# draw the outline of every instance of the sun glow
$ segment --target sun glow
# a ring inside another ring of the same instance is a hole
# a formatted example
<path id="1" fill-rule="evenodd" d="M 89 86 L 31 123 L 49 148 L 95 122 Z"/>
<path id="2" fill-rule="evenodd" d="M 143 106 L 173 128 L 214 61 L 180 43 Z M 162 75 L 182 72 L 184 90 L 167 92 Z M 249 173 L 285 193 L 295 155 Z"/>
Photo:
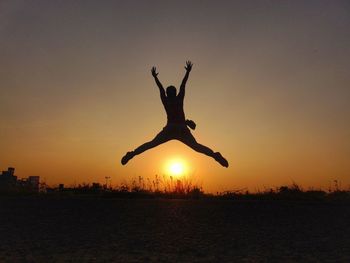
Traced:
<path id="1" fill-rule="evenodd" d="M 185 174 L 186 170 L 186 165 L 184 161 L 180 160 L 176 159 L 178 160 L 175 160 L 169 161 L 166 167 L 166 170 L 170 175 L 175 176 L 180 176 Z"/>

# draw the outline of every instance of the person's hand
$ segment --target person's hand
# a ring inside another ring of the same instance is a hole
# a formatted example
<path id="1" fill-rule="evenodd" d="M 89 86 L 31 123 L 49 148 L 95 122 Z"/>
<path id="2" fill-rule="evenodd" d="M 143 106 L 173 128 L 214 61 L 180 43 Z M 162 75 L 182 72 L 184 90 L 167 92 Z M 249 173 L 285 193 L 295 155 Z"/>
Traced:
<path id="1" fill-rule="evenodd" d="M 191 61 L 186 61 L 186 65 L 185 68 L 187 72 L 190 72 L 192 68 L 193 64 Z"/>
<path id="2" fill-rule="evenodd" d="M 156 67 L 153 66 L 151 70 L 152 74 L 153 77 L 156 78 L 158 74 L 156 71 Z"/>

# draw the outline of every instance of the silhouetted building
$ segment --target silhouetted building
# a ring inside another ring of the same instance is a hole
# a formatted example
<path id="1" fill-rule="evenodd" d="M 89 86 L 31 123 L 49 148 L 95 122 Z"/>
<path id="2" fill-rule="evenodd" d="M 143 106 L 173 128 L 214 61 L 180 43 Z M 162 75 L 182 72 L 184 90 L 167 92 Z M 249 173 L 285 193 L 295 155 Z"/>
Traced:
<path id="1" fill-rule="evenodd" d="M 15 168 L 11 167 L 9 167 L 7 171 L 2 171 L 2 173 L 0 176 L 0 192 L 15 192 L 13 191 L 22 192 L 22 191 L 29 192 L 39 192 L 40 188 L 40 177 L 38 176 L 30 176 L 27 178 L 18 179 L 14 174 L 15 172 Z"/>
<path id="2" fill-rule="evenodd" d="M 39 192 L 40 184 L 40 177 L 38 176 L 30 176 L 27 178 L 23 178 L 18 180 L 17 182 L 17 186 L 18 190 L 24 192 Z"/>
<path id="3" fill-rule="evenodd" d="M 29 176 L 27 181 L 28 183 L 28 187 L 32 190 L 36 192 L 40 191 L 39 190 L 40 177 L 38 176 Z"/>
<path id="4" fill-rule="evenodd" d="M 100 183 L 96 183 L 94 182 L 93 181 L 92 186 L 91 188 L 95 190 L 100 190 L 102 187 Z"/>
<path id="5" fill-rule="evenodd" d="M 14 175 L 15 169 L 16 168 L 10 167 L 9 167 L 7 171 L 2 171 L 2 173 L 0 176 L 0 191 L 5 192 L 11 191 L 15 190 L 17 183 L 17 176 Z"/>

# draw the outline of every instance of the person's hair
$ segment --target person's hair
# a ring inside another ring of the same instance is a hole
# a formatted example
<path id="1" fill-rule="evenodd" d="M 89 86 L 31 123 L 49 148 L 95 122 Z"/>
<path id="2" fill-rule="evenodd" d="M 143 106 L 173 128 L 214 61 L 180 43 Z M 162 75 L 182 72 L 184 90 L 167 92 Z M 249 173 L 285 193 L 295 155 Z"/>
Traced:
<path id="1" fill-rule="evenodd" d="M 168 97 L 176 97 L 176 93 L 177 91 L 175 87 L 173 86 L 168 86 L 166 90 L 166 93 Z"/>

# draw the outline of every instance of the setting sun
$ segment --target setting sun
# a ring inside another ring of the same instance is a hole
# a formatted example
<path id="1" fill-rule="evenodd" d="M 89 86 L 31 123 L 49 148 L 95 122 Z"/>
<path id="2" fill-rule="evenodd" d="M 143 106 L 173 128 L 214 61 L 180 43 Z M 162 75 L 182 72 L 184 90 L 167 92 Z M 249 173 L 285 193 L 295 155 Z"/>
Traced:
<path id="1" fill-rule="evenodd" d="M 184 161 L 180 160 L 171 160 L 173 161 L 169 161 L 166 166 L 166 170 L 170 175 L 177 176 L 183 175 L 186 171 L 186 165 Z"/>
<path id="2" fill-rule="evenodd" d="M 181 163 L 173 163 L 169 168 L 170 172 L 173 174 L 178 175 L 182 173 L 183 171 L 183 167 Z"/>

